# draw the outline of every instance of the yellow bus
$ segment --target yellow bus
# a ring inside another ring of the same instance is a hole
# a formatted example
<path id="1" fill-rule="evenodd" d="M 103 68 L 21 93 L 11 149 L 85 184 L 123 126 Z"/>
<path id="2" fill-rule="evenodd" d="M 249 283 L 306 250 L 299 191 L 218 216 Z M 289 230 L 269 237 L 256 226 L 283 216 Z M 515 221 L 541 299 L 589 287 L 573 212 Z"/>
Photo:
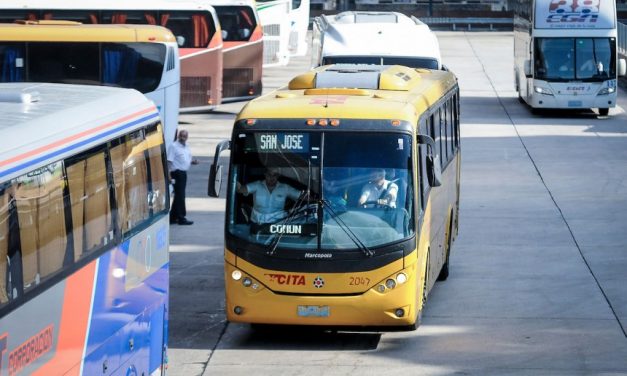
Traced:
<path id="1" fill-rule="evenodd" d="M 460 171 L 459 94 L 457 78 L 451 72 L 394 66 L 354 65 L 334 65 L 320 67 L 292 79 L 288 86 L 250 102 L 237 116 L 231 139 L 219 143 L 209 177 L 208 194 L 219 197 L 223 169 L 218 163 L 222 150 L 231 149 L 226 198 L 225 229 L 225 283 L 228 321 L 247 323 L 313 325 L 332 327 L 378 327 L 387 330 L 411 330 L 418 326 L 427 295 L 436 281 L 448 278 L 450 251 L 458 226 Z"/>

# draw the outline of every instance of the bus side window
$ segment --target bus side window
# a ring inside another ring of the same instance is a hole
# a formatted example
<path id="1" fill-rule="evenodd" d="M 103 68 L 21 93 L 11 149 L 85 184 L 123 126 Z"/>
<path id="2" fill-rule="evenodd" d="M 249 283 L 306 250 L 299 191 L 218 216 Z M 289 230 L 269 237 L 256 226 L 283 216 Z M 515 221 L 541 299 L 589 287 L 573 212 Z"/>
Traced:
<path id="1" fill-rule="evenodd" d="M 447 102 L 447 111 L 446 115 L 447 119 L 447 151 L 449 156 L 449 160 L 453 158 L 454 152 L 454 122 L 453 115 L 454 107 L 453 96 Z"/>
<path id="2" fill-rule="evenodd" d="M 441 143 L 441 138 L 440 134 L 441 130 L 440 115 L 440 110 L 437 108 L 432 119 L 432 125 L 431 123 L 432 129 L 433 137 L 436 146 L 435 155 L 440 156 L 440 162 L 442 162 Z"/>
<path id="3" fill-rule="evenodd" d="M 16 179 L 15 199 L 20 232 L 20 249 L 22 261 L 22 270 L 24 290 L 27 290 L 39 284 L 41 280 L 62 268 L 67 245 L 63 195 L 63 189 L 65 178 L 61 162 L 57 162 L 33 171 Z"/>
<path id="4" fill-rule="evenodd" d="M 89 152 L 68 163 L 67 171 L 72 213 L 73 233 L 75 247 L 74 252 L 74 259 L 78 260 L 84 253 L 92 252 L 105 246 L 113 240 L 113 232 L 111 208 L 109 197 L 109 186 L 107 178 L 106 157 L 105 150 Z"/>
<path id="5" fill-rule="evenodd" d="M 9 286 L 7 285 L 9 268 L 8 259 L 10 242 L 13 248 L 18 248 L 14 241 L 10 241 L 11 234 L 10 221 L 10 211 L 15 204 L 13 198 L 11 185 L 7 184 L 6 186 L 0 188 L 0 307 L 9 301 L 10 291 L 8 290 Z"/>
<path id="6" fill-rule="evenodd" d="M 165 148 L 163 142 L 163 134 L 161 124 L 156 124 L 147 130 L 148 155 L 151 180 L 151 191 L 149 195 L 149 207 L 153 215 L 162 211 L 167 210 L 169 202 L 165 173 Z"/>

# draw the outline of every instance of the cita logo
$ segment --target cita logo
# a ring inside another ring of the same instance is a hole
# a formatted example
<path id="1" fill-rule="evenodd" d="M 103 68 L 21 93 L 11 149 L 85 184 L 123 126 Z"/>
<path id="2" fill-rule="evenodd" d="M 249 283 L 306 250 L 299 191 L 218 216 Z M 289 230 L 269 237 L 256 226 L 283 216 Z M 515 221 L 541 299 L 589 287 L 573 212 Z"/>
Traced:
<path id="1" fill-rule="evenodd" d="M 286 274 L 264 274 L 269 277 L 270 282 L 274 282 L 280 285 L 304 285 L 306 284 L 304 275 Z"/>
<path id="2" fill-rule="evenodd" d="M 549 13 L 545 22 L 552 24 L 577 23 L 596 23 L 599 17 L 600 0 L 551 0 L 549 7 Z"/>
<path id="3" fill-rule="evenodd" d="M 318 276 L 313 280 L 313 284 L 315 288 L 322 288 L 324 285 L 324 281 L 322 277 Z"/>

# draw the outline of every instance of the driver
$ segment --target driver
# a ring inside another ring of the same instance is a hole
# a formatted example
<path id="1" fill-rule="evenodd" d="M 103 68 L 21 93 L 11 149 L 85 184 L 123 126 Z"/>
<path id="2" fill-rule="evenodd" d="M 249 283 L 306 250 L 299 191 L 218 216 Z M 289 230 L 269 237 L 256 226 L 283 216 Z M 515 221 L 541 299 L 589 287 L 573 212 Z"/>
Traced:
<path id="1" fill-rule="evenodd" d="M 396 199 L 398 190 L 398 186 L 391 181 L 385 179 L 385 169 L 379 168 L 371 172 L 370 180 L 362 189 L 362 193 L 358 201 L 359 205 L 369 208 L 380 206 L 386 206 L 394 208 L 396 207 Z"/>
<path id="2" fill-rule="evenodd" d="M 301 192 L 289 185 L 278 181 L 279 173 L 277 169 L 273 168 L 267 168 L 264 174 L 265 179 L 257 181 L 244 185 L 237 182 L 236 187 L 237 192 L 246 196 L 253 193 L 253 205 L 251 221 L 258 224 L 274 223 L 286 217 L 285 204 L 287 197 L 295 201 L 299 198 Z"/>

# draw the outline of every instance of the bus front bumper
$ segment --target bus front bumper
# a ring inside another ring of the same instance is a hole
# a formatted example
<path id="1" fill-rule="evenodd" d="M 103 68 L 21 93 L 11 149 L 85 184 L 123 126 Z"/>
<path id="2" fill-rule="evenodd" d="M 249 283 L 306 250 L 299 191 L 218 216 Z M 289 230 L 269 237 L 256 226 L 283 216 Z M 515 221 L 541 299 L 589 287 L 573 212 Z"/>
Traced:
<path id="1" fill-rule="evenodd" d="M 415 274 L 410 275 L 406 283 L 397 286 L 382 293 L 376 290 L 377 286 L 357 295 L 314 295 L 275 293 L 254 279 L 250 286 L 244 286 L 241 280 L 234 280 L 231 275 L 235 268 L 227 262 L 225 270 L 226 306 L 227 319 L 232 322 L 271 324 L 358 327 L 410 327 L 416 324 L 418 299 Z"/>

